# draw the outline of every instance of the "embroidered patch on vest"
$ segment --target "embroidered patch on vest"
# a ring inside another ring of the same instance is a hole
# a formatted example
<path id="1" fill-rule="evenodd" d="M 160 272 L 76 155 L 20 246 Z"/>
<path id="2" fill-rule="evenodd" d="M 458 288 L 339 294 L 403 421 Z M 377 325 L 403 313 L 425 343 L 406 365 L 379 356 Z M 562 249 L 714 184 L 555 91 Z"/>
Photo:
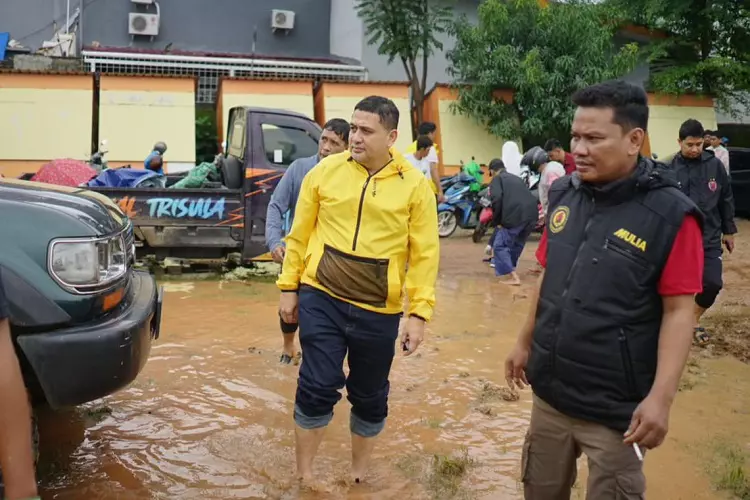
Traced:
<path id="1" fill-rule="evenodd" d="M 569 215 L 569 208 L 566 206 L 560 206 L 555 209 L 550 218 L 550 223 L 549 225 L 550 229 L 553 233 L 557 233 L 561 231 L 565 226 L 567 222 Z"/>
<path id="2" fill-rule="evenodd" d="M 710 191 L 714 192 L 718 189 L 718 185 L 714 178 L 710 179 L 708 183 L 708 187 Z"/>
<path id="3" fill-rule="evenodd" d="M 623 228 L 621 228 L 614 233 L 614 236 L 628 243 L 641 251 L 645 252 L 647 243 L 642 239 L 634 234 Z"/>

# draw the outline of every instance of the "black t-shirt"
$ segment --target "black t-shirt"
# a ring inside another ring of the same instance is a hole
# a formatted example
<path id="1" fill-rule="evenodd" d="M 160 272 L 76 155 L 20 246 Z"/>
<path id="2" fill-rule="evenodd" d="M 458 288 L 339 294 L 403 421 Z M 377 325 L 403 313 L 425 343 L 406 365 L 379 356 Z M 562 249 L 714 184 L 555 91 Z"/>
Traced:
<path id="1" fill-rule="evenodd" d="M 2 271 L 0 268 L 0 320 L 8 318 L 9 314 L 9 310 L 2 281 Z"/>

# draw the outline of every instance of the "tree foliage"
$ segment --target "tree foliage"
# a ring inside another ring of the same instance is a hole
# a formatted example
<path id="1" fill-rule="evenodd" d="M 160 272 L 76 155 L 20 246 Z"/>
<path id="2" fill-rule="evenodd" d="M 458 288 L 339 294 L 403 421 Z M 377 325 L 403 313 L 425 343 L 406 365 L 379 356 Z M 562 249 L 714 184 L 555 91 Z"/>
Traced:
<path id="1" fill-rule="evenodd" d="M 570 100 L 572 94 L 585 86 L 624 75 L 633 69 L 637 61 L 638 48 L 634 43 L 618 48 L 612 43 L 616 25 L 609 10 L 603 6 L 577 0 L 540 6 L 538 0 L 487 0 L 479 7 L 477 24 L 472 24 L 464 17 L 455 24 L 456 47 L 448 53 L 452 75 L 459 86 L 459 98 L 454 106 L 458 111 L 473 117 L 495 134 L 503 137 L 534 136 L 553 136 L 569 129 L 574 109 Z M 507 103 L 492 96 L 497 89 L 514 90 L 513 102 Z"/>
<path id="2" fill-rule="evenodd" d="M 429 57 L 437 50 L 442 50 L 444 46 L 437 35 L 448 32 L 453 18 L 451 9 L 447 0 L 358 0 L 356 7 L 358 13 L 363 22 L 368 37 L 367 44 L 378 46 L 378 53 L 387 56 L 389 64 L 399 59 L 403 66 L 411 89 L 412 123 L 412 129 L 416 131 L 414 120 L 421 123 L 423 103 L 426 92 L 426 83 Z"/>
<path id="3" fill-rule="evenodd" d="M 667 37 L 654 39 L 646 48 L 649 60 L 653 63 L 650 84 L 651 90 L 673 94 L 692 93 L 715 96 L 718 108 L 731 113 L 739 102 L 750 106 L 750 96 L 744 92 L 750 91 L 750 2 L 741 0 L 608 0 L 609 5 L 622 10 L 626 17 L 635 23 L 665 33 Z"/>

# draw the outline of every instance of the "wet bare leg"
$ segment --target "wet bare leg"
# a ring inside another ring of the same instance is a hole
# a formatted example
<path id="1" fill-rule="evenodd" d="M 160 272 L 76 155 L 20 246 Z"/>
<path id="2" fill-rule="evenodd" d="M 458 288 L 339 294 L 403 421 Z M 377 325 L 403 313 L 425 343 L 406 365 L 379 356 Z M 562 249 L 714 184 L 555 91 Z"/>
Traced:
<path id="1" fill-rule="evenodd" d="M 313 472 L 312 468 L 314 459 L 325 432 L 326 427 L 308 430 L 295 426 L 296 444 L 296 452 L 297 470 L 298 478 L 305 483 L 312 481 L 313 477 Z"/>
<path id="2" fill-rule="evenodd" d="M 352 466 L 351 470 L 352 476 L 352 480 L 357 483 L 361 482 L 363 480 L 368 468 L 372 453 L 375 445 L 376 437 L 366 438 L 353 433 L 351 434 L 352 450 Z"/>
<path id="3" fill-rule="evenodd" d="M 31 416 L 27 393 L 24 385 L 18 360 L 11 340 L 9 322 L 0 318 L 0 392 L 3 402 L 0 409 L 0 465 L 5 483 L 5 498 L 12 500 L 36 497 L 37 491 L 31 437 Z"/>
<path id="4" fill-rule="evenodd" d="M 283 344 L 282 353 L 280 361 L 286 364 L 290 364 L 297 354 L 297 351 L 295 341 L 295 332 L 290 334 L 282 334 L 283 338 Z"/>
<path id="5" fill-rule="evenodd" d="M 696 328 L 700 327 L 700 321 L 702 317 L 706 311 L 706 309 L 696 304 L 695 306 L 694 313 L 694 327 Z"/>
<path id="6" fill-rule="evenodd" d="M 514 271 L 509 274 L 499 277 L 498 280 L 500 283 L 512 286 L 520 286 L 521 282 L 519 277 L 516 271 Z"/>

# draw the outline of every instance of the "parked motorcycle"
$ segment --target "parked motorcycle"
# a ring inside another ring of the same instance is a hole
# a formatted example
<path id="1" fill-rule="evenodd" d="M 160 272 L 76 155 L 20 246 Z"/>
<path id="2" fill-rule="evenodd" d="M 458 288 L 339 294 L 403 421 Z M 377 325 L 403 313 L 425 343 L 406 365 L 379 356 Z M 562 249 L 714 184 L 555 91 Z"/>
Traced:
<path id="1" fill-rule="evenodd" d="M 486 187 L 477 193 L 471 193 L 471 186 L 476 180 L 471 176 L 461 173 L 452 185 L 444 190 L 445 201 L 438 205 L 438 233 L 441 238 L 448 237 L 454 233 L 457 228 L 472 229 L 477 226 L 479 212 L 481 208 L 479 201 L 486 192 Z"/>

